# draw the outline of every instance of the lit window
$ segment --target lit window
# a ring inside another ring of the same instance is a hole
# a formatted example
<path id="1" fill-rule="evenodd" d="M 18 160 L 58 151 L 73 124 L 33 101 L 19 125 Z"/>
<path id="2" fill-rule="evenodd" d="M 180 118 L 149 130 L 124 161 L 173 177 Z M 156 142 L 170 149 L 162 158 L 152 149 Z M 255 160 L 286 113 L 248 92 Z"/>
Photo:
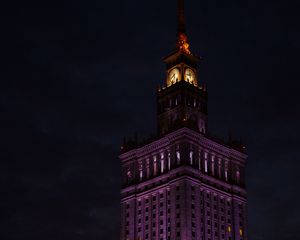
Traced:
<path id="1" fill-rule="evenodd" d="M 228 231 L 230 234 L 231 230 L 231 226 L 228 226 Z"/>
<path id="2" fill-rule="evenodd" d="M 168 152 L 168 170 L 170 170 L 171 166 L 171 159 L 170 152 Z"/>
<path id="3" fill-rule="evenodd" d="M 241 237 L 242 235 L 243 237 L 243 231 L 241 227 L 239 231 Z"/>
<path id="4" fill-rule="evenodd" d="M 177 164 L 180 164 L 180 152 L 178 151 L 176 151 L 176 154 Z"/>
<path id="5" fill-rule="evenodd" d="M 194 155 L 193 151 L 190 151 L 190 164 L 193 165 L 193 155 Z"/>
<path id="6" fill-rule="evenodd" d="M 205 161 L 204 163 L 205 167 L 204 165 L 205 169 L 206 174 L 208 171 L 208 163 L 207 159 L 208 155 L 205 151 L 204 155 Z"/>
<path id="7" fill-rule="evenodd" d="M 161 159 L 161 173 L 165 172 L 164 171 L 164 159 Z"/>
<path id="8" fill-rule="evenodd" d="M 129 181 L 131 177 L 131 172 L 129 168 L 127 171 L 127 176 Z"/>
<path id="9" fill-rule="evenodd" d="M 154 177 L 156 175 L 157 171 L 157 159 L 155 155 L 154 157 L 154 161 L 153 159 L 154 165 L 153 169 L 154 173 Z"/>
<path id="10" fill-rule="evenodd" d="M 228 162 L 226 162 L 225 165 L 225 180 L 228 181 Z"/>
<path id="11" fill-rule="evenodd" d="M 140 180 L 144 179 L 143 178 L 143 165 L 141 161 L 139 170 L 140 174 Z"/>
<path id="12" fill-rule="evenodd" d="M 208 163 L 206 158 L 205 160 L 205 171 L 207 174 L 208 170 Z"/>

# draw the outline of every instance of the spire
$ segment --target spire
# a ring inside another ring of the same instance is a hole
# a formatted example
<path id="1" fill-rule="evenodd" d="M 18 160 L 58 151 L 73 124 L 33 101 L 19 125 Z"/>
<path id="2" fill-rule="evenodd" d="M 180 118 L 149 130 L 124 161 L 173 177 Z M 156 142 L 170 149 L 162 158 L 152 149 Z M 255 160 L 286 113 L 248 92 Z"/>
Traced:
<path id="1" fill-rule="evenodd" d="M 188 39 L 186 33 L 185 23 L 184 6 L 184 0 L 178 0 L 178 20 L 177 39 L 177 49 L 187 54 L 191 54 L 189 47 Z"/>
<path id="2" fill-rule="evenodd" d="M 184 0 L 178 0 L 178 30 L 177 34 L 179 35 L 180 33 L 184 33 L 184 34 L 186 33 L 185 24 L 184 6 Z"/>

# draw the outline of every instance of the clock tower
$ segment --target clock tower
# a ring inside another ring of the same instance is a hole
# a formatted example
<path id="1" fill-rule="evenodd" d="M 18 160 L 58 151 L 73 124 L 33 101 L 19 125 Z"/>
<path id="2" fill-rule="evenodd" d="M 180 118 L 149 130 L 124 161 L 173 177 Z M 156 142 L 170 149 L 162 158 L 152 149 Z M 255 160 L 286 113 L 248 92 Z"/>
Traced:
<path id="1" fill-rule="evenodd" d="M 177 39 L 176 50 L 164 59 L 166 66 L 166 79 L 164 87 L 159 87 L 157 95 L 157 103 L 158 133 L 162 135 L 181 127 L 186 126 L 202 133 L 206 133 L 207 127 L 207 92 L 205 86 L 198 83 L 198 65 L 200 58 L 192 54 L 187 37 L 185 28 L 184 5 L 182 0 L 179 0 L 178 21 Z"/>
<path id="2" fill-rule="evenodd" d="M 157 91 L 157 135 L 139 142 L 135 140 L 125 140 L 121 148 L 120 158 L 122 173 L 121 204 L 121 229 L 120 240 L 248 240 L 247 229 L 247 194 L 245 186 L 245 171 L 247 155 L 241 142 L 236 141 L 231 138 L 227 141 L 209 134 L 207 130 L 207 90 L 198 80 L 198 66 L 200 58 L 194 55 L 191 50 L 185 28 L 183 0 L 179 0 L 177 40 L 175 52 L 164 58 L 166 66 L 166 78 L 163 87 L 159 87 Z"/>

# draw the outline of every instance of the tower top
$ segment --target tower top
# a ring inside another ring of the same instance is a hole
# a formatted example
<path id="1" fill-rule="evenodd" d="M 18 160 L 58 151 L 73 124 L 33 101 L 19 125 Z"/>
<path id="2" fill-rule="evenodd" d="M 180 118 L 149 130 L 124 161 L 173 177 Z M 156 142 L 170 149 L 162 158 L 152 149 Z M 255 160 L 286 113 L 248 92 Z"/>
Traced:
<path id="1" fill-rule="evenodd" d="M 189 49 L 189 45 L 188 40 L 186 33 L 185 21 L 184 2 L 184 0 L 178 0 L 178 20 L 177 39 L 177 48 L 178 50 L 191 55 L 191 53 Z"/>

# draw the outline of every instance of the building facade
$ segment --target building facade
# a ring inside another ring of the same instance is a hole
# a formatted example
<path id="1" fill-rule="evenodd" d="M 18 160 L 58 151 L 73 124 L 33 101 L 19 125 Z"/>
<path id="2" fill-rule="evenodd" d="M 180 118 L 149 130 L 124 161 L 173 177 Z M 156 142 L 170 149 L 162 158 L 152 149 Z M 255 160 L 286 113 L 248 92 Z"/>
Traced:
<path id="1" fill-rule="evenodd" d="M 243 240 L 247 240 L 247 205 L 245 183 L 245 165 L 247 156 L 241 143 L 231 139 L 226 142 L 210 135 L 207 129 L 207 89 L 198 82 L 197 67 L 200 59 L 191 53 L 185 28 L 183 0 L 179 0 L 178 29 L 176 51 L 165 58 L 167 76 L 165 86 L 157 90 L 157 137 L 142 143 L 135 141 L 128 141 L 124 143 L 120 157 L 122 169 L 121 212 L 121 240 Z"/>

